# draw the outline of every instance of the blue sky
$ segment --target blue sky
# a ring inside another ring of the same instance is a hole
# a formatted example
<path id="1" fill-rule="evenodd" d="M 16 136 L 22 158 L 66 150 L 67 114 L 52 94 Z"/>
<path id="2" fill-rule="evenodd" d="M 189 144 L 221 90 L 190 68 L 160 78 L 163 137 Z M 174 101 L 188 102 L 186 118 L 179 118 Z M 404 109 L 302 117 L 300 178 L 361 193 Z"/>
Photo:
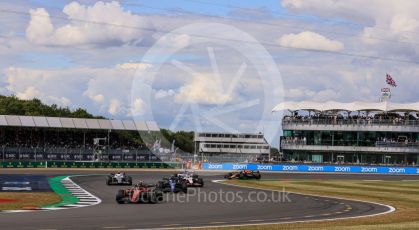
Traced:
<path id="1" fill-rule="evenodd" d="M 139 1 L 127 0 L 123 0 L 119 3 L 127 10 L 138 13 L 161 13 L 165 14 L 172 9 L 182 11 L 187 11 L 191 12 L 222 16 L 228 16 L 236 7 L 254 9 L 262 8 L 271 10 L 279 13 L 287 11 L 275 0 L 255 1 L 249 1 L 233 0 L 228 2 L 219 0 L 214 1 L 204 0 L 181 0 L 177 1 L 165 0 L 145 0 Z M 60 9 L 64 7 L 69 2 L 60 0 L 54 1 L 33 0 L 29 1 L 33 6 Z M 95 1 L 79 1 L 82 2 L 88 2 L 92 3 Z M 149 6 L 149 8 L 143 7 L 141 6 Z"/>
<path id="2" fill-rule="evenodd" d="M 2 94 L 13 94 L 23 99 L 39 98 L 49 104 L 53 103 L 72 108 L 83 107 L 92 113 L 111 118 L 132 119 L 154 119 L 163 127 L 178 130 L 204 130 L 234 132 L 265 132 L 270 142 L 277 146 L 281 114 L 270 112 L 273 106 L 285 100 L 292 101 L 310 100 L 317 101 L 377 101 L 380 89 L 385 86 L 385 73 L 392 74 L 399 86 L 393 89 L 393 102 L 417 102 L 419 98 L 416 93 L 418 72 L 419 7 L 415 1 L 391 1 L 373 0 L 366 4 L 360 0 L 336 1 L 321 0 L 223 1 L 195 0 L 171 1 L 167 0 L 153 1 L 63 1 L 19 0 L 0 2 L 0 89 Z"/>

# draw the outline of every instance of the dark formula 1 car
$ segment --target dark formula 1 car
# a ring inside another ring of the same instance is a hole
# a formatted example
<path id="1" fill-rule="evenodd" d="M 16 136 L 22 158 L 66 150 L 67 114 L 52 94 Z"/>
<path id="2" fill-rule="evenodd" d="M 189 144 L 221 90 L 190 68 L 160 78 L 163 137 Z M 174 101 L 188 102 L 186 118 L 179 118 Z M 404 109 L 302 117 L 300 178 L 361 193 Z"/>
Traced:
<path id="1" fill-rule="evenodd" d="M 241 170 L 243 171 L 231 172 L 229 173 L 224 176 L 225 179 L 260 179 L 261 177 L 261 175 L 259 171 L 247 170 Z"/>
<path id="2" fill-rule="evenodd" d="M 186 183 L 188 187 L 203 187 L 204 185 L 204 183 L 203 178 L 199 177 L 198 175 L 193 173 L 194 172 L 185 171 L 185 172 L 177 174 L 175 174 L 175 177 L 177 177 L 181 180 L 182 180 Z"/>
<path id="3" fill-rule="evenodd" d="M 170 178 L 163 178 L 163 180 L 157 182 L 156 187 L 158 189 L 165 193 L 170 192 L 175 193 L 182 192 L 187 193 L 188 187 L 187 183 L 183 180 L 182 180 L 179 178 L 174 176 Z"/>
<path id="4" fill-rule="evenodd" d="M 116 199 L 117 203 L 121 204 L 132 203 L 157 203 L 163 201 L 163 194 L 161 190 L 156 188 L 154 185 L 147 185 L 140 183 L 131 188 L 127 189 L 123 189 L 119 190 L 116 196 Z"/>
<path id="5" fill-rule="evenodd" d="M 121 173 L 111 173 L 111 174 L 107 176 L 106 183 L 108 185 L 132 185 L 132 180 L 131 176 L 127 176 L 126 174 L 122 172 L 123 173 L 119 172 Z"/>

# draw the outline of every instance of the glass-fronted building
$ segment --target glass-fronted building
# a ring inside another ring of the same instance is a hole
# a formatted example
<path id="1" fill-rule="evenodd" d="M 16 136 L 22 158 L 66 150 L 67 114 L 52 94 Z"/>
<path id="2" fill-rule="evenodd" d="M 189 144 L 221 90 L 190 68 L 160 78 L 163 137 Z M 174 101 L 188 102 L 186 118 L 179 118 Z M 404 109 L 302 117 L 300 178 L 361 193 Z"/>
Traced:
<path id="1" fill-rule="evenodd" d="M 399 104 L 387 102 L 371 103 L 358 102 L 348 103 L 326 102 L 328 103 L 302 102 L 296 103 L 288 102 L 279 104 L 273 111 L 287 110 L 282 120 L 283 135 L 280 139 L 280 147 L 285 159 L 289 161 L 321 163 L 381 164 L 417 165 L 419 161 L 419 103 Z"/>
<path id="2" fill-rule="evenodd" d="M 268 156 L 270 152 L 270 147 L 262 133 L 211 133 L 195 133 L 194 137 L 195 153 L 202 157 L 204 162 L 250 162 L 255 161 L 262 155 Z"/>

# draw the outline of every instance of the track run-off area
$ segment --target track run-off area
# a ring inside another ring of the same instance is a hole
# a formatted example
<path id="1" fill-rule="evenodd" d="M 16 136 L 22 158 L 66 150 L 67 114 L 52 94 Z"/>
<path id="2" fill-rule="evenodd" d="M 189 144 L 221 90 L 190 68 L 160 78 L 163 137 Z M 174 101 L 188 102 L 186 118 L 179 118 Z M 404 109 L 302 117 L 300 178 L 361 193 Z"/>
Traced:
<path id="1" fill-rule="evenodd" d="M 305 222 L 312 221 L 341 219 L 382 215 L 392 212 L 394 208 L 385 204 L 381 204 L 321 196 L 306 195 L 303 190 L 299 193 L 288 193 L 285 188 L 281 191 L 272 191 L 221 184 L 224 172 L 199 172 L 205 181 L 205 186 L 201 188 L 191 188 L 188 194 L 166 194 L 163 202 L 156 204 L 117 204 L 114 199 L 118 189 L 126 188 L 128 186 L 109 186 L 105 184 L 105 177 L 110 171 L 79 171 L 71 174 L 83 175 L 71 177 L 72 181 L 88 192 L 100 199 L 101 203 L 81 208 L 56 210 L 52 211 L 39 211 L 19 213 L 0 213 L 0 229 L 140 229 L 233 226 L 280 223 Z M 312 179 L 357 180 L 418 180 L 418 176 L 338 174 L 263 173 L 263 180 L 308 180 Z M 169 171 L 153 171 L 147 172 L 130 171 L 126 173 L 133 177 L 134 182 L 155 183 L 163 177 L 167 177 L 174 173 Z M 38 171 L 34 172 L 28 171 L 12 171 L 3 173 L 28 174 L 39 174 L 51 177 L 59 175 L 63 175 L 63 171 Z"/>

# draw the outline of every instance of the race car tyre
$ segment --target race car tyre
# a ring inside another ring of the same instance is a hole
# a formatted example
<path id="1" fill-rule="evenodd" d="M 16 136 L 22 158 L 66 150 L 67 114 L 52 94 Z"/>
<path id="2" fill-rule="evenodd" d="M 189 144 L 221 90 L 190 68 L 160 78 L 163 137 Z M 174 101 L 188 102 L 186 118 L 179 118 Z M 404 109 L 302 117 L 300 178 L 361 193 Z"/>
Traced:
<path id="1" fill-rule="evenodd" d="M 113 184 L 112 183 L 112 177 L 108 176 L 107 177 L 106 184 L 109 185 Z"/>
<path id="2" fill-rule="evenodd" d="M 243 173 L 241 172 L 240 171 L 239 178 L 240 179 L 244 179 L 245 177 Z"/>
<path id="3" fill-rule="evenodd" d="M 138 198 L 137 203 L 143 203 L 150 202 L 150 196 L 149 192 L 142 192 Z"/>
<path id="4" fill-rule="evenodd" d="M 132 185 L 132 177 L 130 176 L 128 176 L 128 180 L 126 181 L 128 181 L 128 185 Z"/>
<path id="5" fill-rule="evenodd" d="M 259 174 L 258 173 L 255 177 L 257 178 L 255 179 L 259 179 L 257 180 L 261 179 L 261 175 Z"/>
<path id="6" fill-rule="evenodd" d="M 186 183 L 182 183 L 182 192 L 187 193 L 188 187 Z"/>
<path id="7" fill-rule="evenodd" d="M 163 181 L 159 181 L 156 185 L 157 188 L 163 189 L 164 187 L 164 182 Z"/>
<path id="8" fill-rule="evenodd" d="M 116 199 L 117 203 L 121 204 L 125 203 L 124 200 L 124 190 L 120 190 L 117 192 Z"/>
<path id="9" fill-rule="evenodd" d="M 157 196 L 159 195 L 154 191 L 153 191 L 148 193 L 149 203 L 155 204 L 161 201 L 162 200 L 162 196 L 161 198 Z"/>
<path id="10" fill-rule="evenodd" d="M 198 178 L 199 187 L 203 187 L 204 186 L 204 182 L 202 178 Z"/>

